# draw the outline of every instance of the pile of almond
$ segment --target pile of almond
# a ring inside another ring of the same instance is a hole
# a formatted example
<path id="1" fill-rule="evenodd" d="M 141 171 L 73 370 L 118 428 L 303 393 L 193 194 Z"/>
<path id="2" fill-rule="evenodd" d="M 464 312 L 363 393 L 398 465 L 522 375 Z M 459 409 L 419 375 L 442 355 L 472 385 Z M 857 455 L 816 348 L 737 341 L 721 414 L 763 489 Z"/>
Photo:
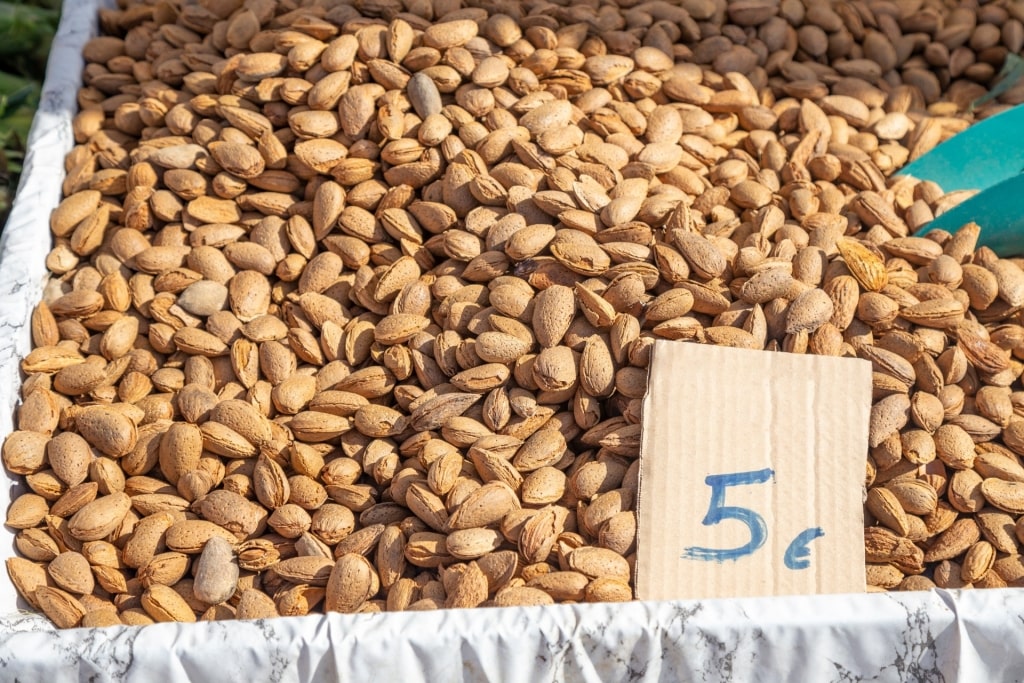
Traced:
<path id="1" fill-rule="evenodd" d="M 495 2 L 488 0 L 128 0 L 101 14 L 102 35 L 89 42 L 62 202 L 52 216 L 51 284 L 34 314 L 17 430 L 3 442 L 3 464 L 27 484 L 6 513 L 20 556 L 7 564 L 20 595 L 62 627 L 296 615 L 631 599 L 641 408 L 654 339 L 869 359 L 875 370 L 865 538 L 870 586 L 890 589 L 1016 585 L 1024 579 L 1024 390 L 1024 269 L 976 245 L 977 227 L 913 238 L 913 232 L 969 195 L 890 174 L 975 120 L 1024 99 L 1018 87 L 972 114 L 969 104 L 987 91 L 1006 56 L 1024 46 L 1024 5 L 1002 0 L 952 9 L 937 0 L 742 0 Z"/>

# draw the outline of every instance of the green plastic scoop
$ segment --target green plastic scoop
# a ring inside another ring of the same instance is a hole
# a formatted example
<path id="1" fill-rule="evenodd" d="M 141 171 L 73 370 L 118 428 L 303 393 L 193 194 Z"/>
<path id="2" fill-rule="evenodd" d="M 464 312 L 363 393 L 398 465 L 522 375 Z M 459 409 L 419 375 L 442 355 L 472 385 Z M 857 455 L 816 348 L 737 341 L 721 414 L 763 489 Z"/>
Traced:
<path id="1" fill-rule="evenodd" d="M 1024 145 L 1017 142 L 1024 132 L 1024 106 L 1018 106 L 978 123 L 959 133 L 902 169 L 899 174 L 936 182 L 945 192 L 976 188 L 979 193 L 931 221 L 915 234 L 922 235 L 933 229 L 942 229 L 952 232 L 972 221 L 982 227 L 978 245 L 987 246 L 1001 256 L 1024 255 Z M 1011 54 L 1004 65 L 997 83 L 990 92 L 972 103 L 972 108 L 997 97 L 1024 76 L 1024 59 Z"/>

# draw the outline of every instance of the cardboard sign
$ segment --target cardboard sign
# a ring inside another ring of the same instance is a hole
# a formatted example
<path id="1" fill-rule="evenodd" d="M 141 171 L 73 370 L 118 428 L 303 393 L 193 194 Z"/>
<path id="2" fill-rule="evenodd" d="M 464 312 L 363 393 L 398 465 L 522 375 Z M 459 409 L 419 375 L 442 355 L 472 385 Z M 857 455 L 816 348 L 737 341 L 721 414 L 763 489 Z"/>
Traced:
<path id="1" fill-rule="evenodd" d="M 865 591 L 862 500 L 871 398 L 871 368 L 867 360 L 775 353 L 658 340 L 654 347 L 644 411 L 638 517 L 637 596 L 643 600 L 853 592 Z"/>

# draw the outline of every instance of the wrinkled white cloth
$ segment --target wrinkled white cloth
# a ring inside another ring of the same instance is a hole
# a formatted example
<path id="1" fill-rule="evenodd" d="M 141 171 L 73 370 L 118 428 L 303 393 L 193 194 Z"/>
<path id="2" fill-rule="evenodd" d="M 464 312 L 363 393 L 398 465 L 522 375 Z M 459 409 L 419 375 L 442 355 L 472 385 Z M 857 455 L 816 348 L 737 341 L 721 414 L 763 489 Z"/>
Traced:
<path id="1" fill-rule="evenodd" d="M 1024 590 L 1002 590 L 583 605 L 362 615 L 330 615 L 299 618 L 57 631 L 43 617 L 25 612 L 5 575 L 0 584 L 0 646 L 0 681 L 116 681 L 178 683 L 194 681 L 287 683 L 313 681 L 504 681 L 525 683 L 590 681 L 816 681 L 1018 681 L 1024 679 Z M 96 30 L 96 9 L 102 0 L 68 0 L 54 45 L 41 107 L 32 130 L 22 183 L 0 246 L 0 436 L 9 433 L 18 396 L 19 361 L 30 349 L 29 318 L 45 281 L 49 214 L 59 201 L 64 156 L 73 144 L 71 125 L 82 66 L 81 46 Z M 18 485 L 5 474 L 7 486 L 0 488 L 0 503 L 5 509 Z M 12 534 L 6 529 L 0 552 L 6 558 L 13 553 Z"/>
<path id="2" fill-rule="evenodd" d="M 692 682 L 764 681 L 805 681 L 845 683 L 856 681 L 1019 681 L 1024 671 L 1024 593 L 1018 589 L 663 602 L 465 610 L 366 615 L 332 615 L 282 619 L 56 631 L 39 617 L 0 619 L 0 680 L 95 681 L 186 683 L 192 681 L 296 683 L 318 681 L 401 681 L 405 683 L 448 681 L 506 681 L 511 683 L 641 681 Z"/>

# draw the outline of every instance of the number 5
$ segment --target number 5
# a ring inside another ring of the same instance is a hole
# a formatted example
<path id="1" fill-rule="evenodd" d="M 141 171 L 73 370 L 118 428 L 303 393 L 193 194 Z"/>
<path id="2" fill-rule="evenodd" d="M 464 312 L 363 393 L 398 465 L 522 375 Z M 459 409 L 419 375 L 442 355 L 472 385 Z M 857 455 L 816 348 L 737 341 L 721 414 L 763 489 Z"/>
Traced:
<path id="1" fill-rule="evenodd" d="M 767 536 L 767 526 L 762 516 L 755 512 L 746 508 L 725 505 L 726 487 L 733 486 L 766 483 L 773 477 L 773 471 L 768 468 L 760 470 L 707 476 L 704 481 L 712 490 L 708 512 L 702 522 L 703 526 L 711 526 L 727 519 L 735 519 L 745 524 L 749 528 L 751 539 L 746 545 L 731 549 L 720 549 L 700 547 L 687 547 L 681 558 L 698 560 L 723 562 L 727 560 L 735 560 L 753 553 L 765 544 Z"/>

